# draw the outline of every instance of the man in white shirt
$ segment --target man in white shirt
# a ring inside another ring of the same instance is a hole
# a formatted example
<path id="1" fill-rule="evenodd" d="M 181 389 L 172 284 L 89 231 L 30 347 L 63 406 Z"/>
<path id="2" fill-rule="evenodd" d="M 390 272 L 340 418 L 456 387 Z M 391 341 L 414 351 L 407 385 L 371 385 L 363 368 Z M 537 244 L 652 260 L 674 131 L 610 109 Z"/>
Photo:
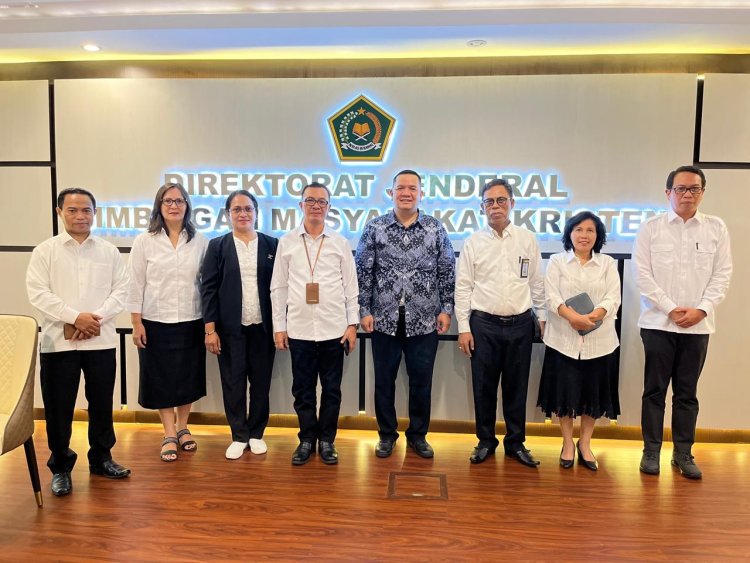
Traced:
<path id="1" fill-rule="evenodd" d="M 292 363 L 294 406 L 300 423 L 299 444 L 292 457 L 292 465 L 305 465 L 315 450 L 316 441 L 323 464 L 338 464 L 338 454 L 334 445 L 341 402 L 341 384 L 344 354 L 354 350 L 359 313 L 356 269 L 350 246 L 345 238 L 324 224 L 330 205 L 330 192 L 326 186 L 315 182 L 303 188 L 300 206 L 304 216 L 303 224 L 280 238 L 271 283 L 271 295 L 275 344 L 277 350 L 290 350 Z M 322 389 L 320 411 L 318 416 L 316 389 L 319 377 Z"/>
<path id="2" fill-rule="evenodd" d="M 71 472 L 78 456 L 69 448 L 74 410 L 81 370 L 84 374 L 89 421 L 89 464 L 91 473 L 115 479 L 127 477 L 131 472 L 112 460 L 111 449 L 116 442 L 112 416 L 116 366 L 115 316 L 124 309 L 129 281 L 127 271 L 115 246 L 91 234 L 96 208 L 94 195 L 80 188 L 70 188 L 59 193 L 56 212 L 66 228 L 64 232 L 41 243 L 33 252 L 27 272 L 26 284 L 30 303 L 43 314 L 40 350 L 41 384 L 49 445 L 51 455 L 47 464 L 53 474 L 52 491 L 56 496 L 68 495 L 72 490 Z"/>
<path id="3" fill-rule="evenodd" d="M 639 470 L 649 474 L 659 474 L 659 458 L 662 442 L 666 392 L 671 380 L 673 393 L 672 406 L 673 464 L 686 478 L 701 479 L 702 473 L 693 460 L 691 449 L 694 442 L 698 409 L 697 384 L 706 357 L 709 337 L 715 330 L 715 308 L 725 297 L 732 271 L 729 234 L 723 220 L 697 211 L 705 191 L 706 180 L 703 171 L 693 166 L 681 166 L 668 175 L 665 194 L 670 206 L 666 213 L 655 216 L 644 222 L 635 240 L 633 259 L 637 286 L 641 295 L 641 313 L 638 321 L 645 352 L 644 385 L 641 420 L 644 448 Z"/>
<path id="4" fill-rule="evenodd" d="M 481 210 L 487 216 L 488 226 L 467 238 L 459 258 L 455 297 L 455 309 L 459 333 L 458 348 L 471 358 L 473 392 L 478 443 L 470 457 L 471 463 L 481 463 L 494 453 L 499 443 L 495 435 L 498 384 L 501 383 L 503 410 L 507 431 L 503 443 L 506 455 L 529 467 L 536 467 L 539 463 L 525 447 L 526 404 L 534 325 L 532 306 L 536 312 L 542 331 L 546 317 L 541 255 L 535 236 L 530 232 L 511 224 L 510 215 L 515 203 L 511 187 L 504 180 L 496 179 L 483 186 L 481 194 Z"/>

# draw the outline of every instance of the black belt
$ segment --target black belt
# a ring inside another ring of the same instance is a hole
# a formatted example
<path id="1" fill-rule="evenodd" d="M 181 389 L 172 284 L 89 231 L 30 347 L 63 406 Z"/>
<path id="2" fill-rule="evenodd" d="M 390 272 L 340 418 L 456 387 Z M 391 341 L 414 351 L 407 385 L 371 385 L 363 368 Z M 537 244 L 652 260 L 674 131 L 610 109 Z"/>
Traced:
<path id="1" fill-rule="evenodd" d="M 472 311 L 472 315 L 487 321 L 502 325 L 510 325 L 522 322 L 530 318 L 531 316 L 531 309 L 517 315 L 505 316 L 494 315 L 482 311 L 476 310 Z"/>

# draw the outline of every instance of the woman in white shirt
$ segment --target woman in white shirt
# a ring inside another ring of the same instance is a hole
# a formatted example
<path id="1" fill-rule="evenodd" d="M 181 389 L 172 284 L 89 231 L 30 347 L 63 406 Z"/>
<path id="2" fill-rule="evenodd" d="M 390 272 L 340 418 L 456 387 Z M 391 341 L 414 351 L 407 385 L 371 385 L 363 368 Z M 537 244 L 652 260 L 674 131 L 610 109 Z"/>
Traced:
<path id="1" fill-rule="evenodd" d="M 583 211 L 567 220 L 562 239 L 565 251 L 552 256 L 548 265 L 545 278 L 545 289 L 548 312 L 544 336 L 546 347 L 538 404 L 548 417 L 554 412 L 559 418 L 563 439 L 560 464 L 563 468 L 572 468 L 577 450 L 579 463 L 591 470 L 597 470 L 598 464 L 591 450 L 590 443 L 596 419 L 605 416 L 614 419 L 619 413 L 616 354 L 619 342 L 615 329 L 615 321 L 620 302 L 620 281 L 615 260 L 599 252 L 606 241 L 606 230 L 601 220 L 594 213 Z M 586 293 L 593 304 L 593 310 L 582 315 L 566 304 L 566 300 Z M 576 445 L 573 440 L 573 422 L 578 415 L 581 419 L 580 439 Z"/>
<path id="2" fill-rule="evenodd" d="M 200 293 L 200 270 L 208 244 L 207 238 L 197 232 L 191 218 L 191 204 L 188 194 L 181 184 L 171 183 L 160 187 L 155 197 L 148 230 L 136 237 L 130 255 L 131 284 L 128 303 L 133 329 L 133 342 L 138 348 L 140 369 L 139 404 L 145 408 L 158 409 L 165 435 L 160 456 L 164 462 L 177 460 L 177 446 L 186 451 L 194 451 L 197 447 L 187 426 L 192 403 L 206 395 L 206 370 L 203 326 Z"/>
<path id="3" fill-rule="evenodd" d="M 225 413 L 232 433 L 232 440 L 224 456 L 231 460 L 239 459 L 249 447 L 252 454 L 262 455 L 268 450 L 263 436 L 270 414 L 269 395 L 275 353 L 270 292 L 270 286 L 278 240 L 257 231 L 258 205 L 256 198 L 246 190 L 236 190 L 227 197 L 224 208 L 231 222 L 232 231 L 210 241 L 202 271 L 202 287 L 203 315 L 205 326 L 205 348 L 218 357 Z"/>

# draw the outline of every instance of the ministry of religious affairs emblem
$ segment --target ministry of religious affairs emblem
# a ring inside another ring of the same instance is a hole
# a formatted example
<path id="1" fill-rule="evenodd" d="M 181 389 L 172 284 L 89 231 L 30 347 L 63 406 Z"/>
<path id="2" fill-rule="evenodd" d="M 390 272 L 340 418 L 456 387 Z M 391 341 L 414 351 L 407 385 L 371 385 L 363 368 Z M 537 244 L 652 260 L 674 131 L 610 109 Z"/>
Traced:
<path id="1" fill-rule="evenodd" d="M 364 95 L 361 95 L 328 119 L 329 125 L 340 161 L 382 161 L 391 134 L 396 121 L 393 117 Z"/>

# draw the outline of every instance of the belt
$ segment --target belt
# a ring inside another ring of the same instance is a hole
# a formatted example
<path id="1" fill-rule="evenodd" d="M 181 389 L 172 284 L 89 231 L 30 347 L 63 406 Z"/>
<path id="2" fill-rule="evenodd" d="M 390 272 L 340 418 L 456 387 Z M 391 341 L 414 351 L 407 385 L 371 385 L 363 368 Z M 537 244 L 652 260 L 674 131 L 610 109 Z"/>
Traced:
<path id="1" fill-rule="evenodd" d="M 472 311 L 472 315 L 487 321 L 502 325 L 510 325 L 522 322 L 530 318 L 531 316 L 531 309 L 517 315 L 505 316 L 494 315 L 482 311 L 476 310 Z"/>

